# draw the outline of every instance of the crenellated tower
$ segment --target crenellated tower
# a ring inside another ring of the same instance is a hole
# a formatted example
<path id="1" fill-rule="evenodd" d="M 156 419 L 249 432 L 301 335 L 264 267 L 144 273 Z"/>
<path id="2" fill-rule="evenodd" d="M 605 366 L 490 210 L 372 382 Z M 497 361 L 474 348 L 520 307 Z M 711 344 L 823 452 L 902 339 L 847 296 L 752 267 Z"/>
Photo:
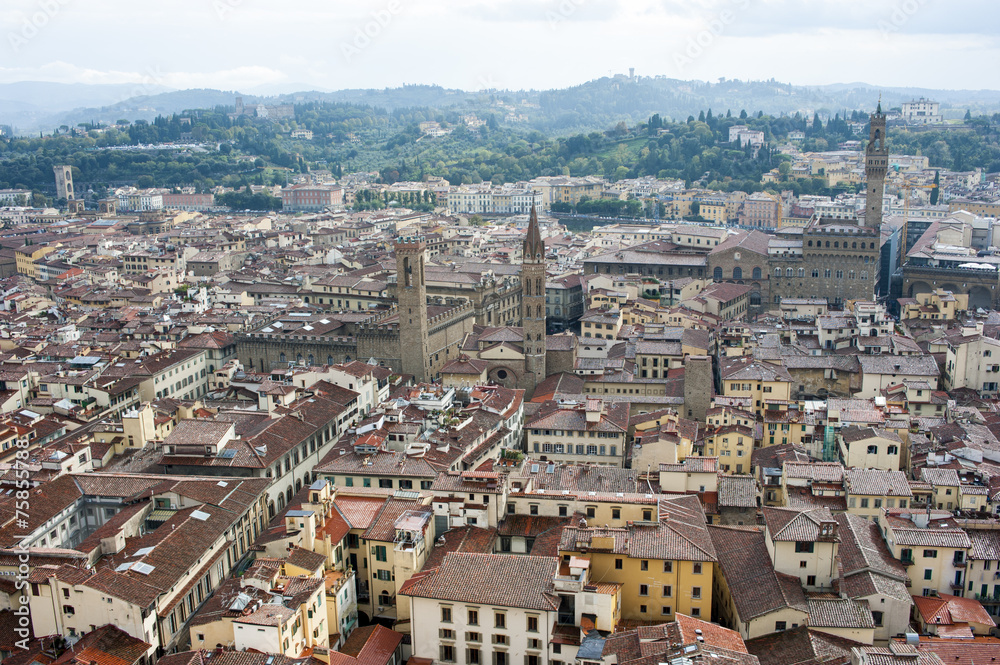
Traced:
<path id="1" fill-rule="evenodd" d="M 546 378 L 546 324 L 545 291 L 546 272 L 545 267 L 545 248 L 541 238 L 536 211 L 533 205 L 531 210 L 528 228 L 524 242 L 521 273 L 522 291 L 522 320 L 525 360 L 525 373 L 523 385 L 529 396 L 533 393 L 535 386 Z"/>
<path id="2" fill-rule="evenodd" d="M 431 381 L 428 333 L 428 317 L 425 275 L 425 261 L 426 243 L 420 239 L 410 238 L 396 242 L 395 250 L 397 277 L 397 296 L 399 320 L 399 337 L 401 368 L 403 373 L 413 375 L 416 382 Z"/>
<path id="3" fill-rule="evenodd" d="M 886 117 L 881 108 L 880 100 L 877 109 L 870 117 L 870 134 L 866 152 L 865 170 L 866 174 L 866 200 L 863 226 L 877 229 L 881 227 L 884 190 L 884 183 L 888 166 L 888 148 L 886 144 Z"/>

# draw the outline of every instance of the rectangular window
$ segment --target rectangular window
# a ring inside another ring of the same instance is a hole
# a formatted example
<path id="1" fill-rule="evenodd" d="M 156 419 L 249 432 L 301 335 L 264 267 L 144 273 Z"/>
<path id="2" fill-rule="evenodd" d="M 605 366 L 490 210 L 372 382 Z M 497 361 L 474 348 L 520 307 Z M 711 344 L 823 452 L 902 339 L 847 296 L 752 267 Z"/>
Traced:
<path id="1" fill-rule="evenodd" d="M 805 541 L 797 541 L 795 545 L 795 553 L 814 553 L 814 543 Z"/>
<path id="2" fill-rule="evenodd" d="M 468 612 L 468 624 L 473 626 L 477 626 L 479 622 L 478 621 L 478 610 L 471 610 L 471 608 Z"/>
<path id="3" fill-rule="evenodd" d="M 383 562 L 387 562 L 387 551 L 386 546 L 377 545 L 375 548 L 375 557 L 377 561 Z"/>
<path id="4" fill-rule="evenodd" d="M 702 572 L 702 563 L 698 562 L 694 562 L 696 563 L 693 563 L 693 574 L 701 574 Z"/>
<path id="5" fill-rule="evenodd" d="M 672 573 L 673 567 L 673 562 L 671 561 L 664 561 L 663 564 L 663 572 L 666 573 Z"/>
<path id="6" fill-rule="evenodd" d="M 662 587 L 662 597 L 670 597 L 672 594 L 672 586 L 668 585 L 666 585 Z"/>
<path id="7" fill-rule="evenodd" d="M 639 587 L 639 595 L 641 596 L 645 596 L 649 595 L 648 590 L 648 585 L 646 584 L 640 584 Z"/>
<path id="8" fill-rule="evenodd" d="M 506 627 L 506 617 L 505 613 L 501 612 L 495 612 L 495 627 L 502 629 Z"/>
<path id="9" fill-rule="evenodd" d="M 701 587 L 692 587 L 692 599 L 701 599 Z"/>
<path id="10" fill-rule="evenodd" d="M 623 569 L 623 560 L 620 558 L 616 558 L 615 561 L 615 570 L 619 570 Z"/>
<path id="11" fill-rule="evenodd" d="M 527 616 L 527 632 L 538 632 L 538 616 Z"/>
<path id="12" fill-rule="evenodd" d="M 441 619 L 442 623 L 452 623 L 452 607 L 441 607 Z"/>

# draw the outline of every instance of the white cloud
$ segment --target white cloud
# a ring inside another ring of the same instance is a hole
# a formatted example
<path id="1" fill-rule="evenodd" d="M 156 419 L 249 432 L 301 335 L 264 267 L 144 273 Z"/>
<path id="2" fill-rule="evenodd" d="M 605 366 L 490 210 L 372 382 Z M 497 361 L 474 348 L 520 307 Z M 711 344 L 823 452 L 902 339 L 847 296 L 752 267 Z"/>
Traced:
<path id="1" fill-rule="evenodd" d="M 130 0 L 50 0 L 62 8 L 22 49 L 9 49 L 8 39 L 40 5 L 40 0 L 6 0 L 0 8 L 0 81 L 33 80 L 147 85 L 151 77 L 172 88 L 205 87 L 236 89 L 297 82 L 327 88 L 398 86 L 403 83 L 432 83 L 465 89 L 563 87 L 634 67 L 640 74 L 706 78 L 776 79 L 793 83 L 826 83 L 863 80 L 874 84 L 937 87 L 1000 87 L 1000 72 L 974 64 L 997 62 L 1000 8 L 995 0 L 966 0 L 958 4 L 941 0 L 464 0 L 460 3 L 437 0 L 305 0 L 281 4 L 259 0 L 178 0 L 172 3 L 140 3 Z M 361 51 L 346 59 L 342 49 L 372 22 L 386 17 Z M 675 55 L 697 39 L 709 42 L 700 55 L 678 73 Z"/>

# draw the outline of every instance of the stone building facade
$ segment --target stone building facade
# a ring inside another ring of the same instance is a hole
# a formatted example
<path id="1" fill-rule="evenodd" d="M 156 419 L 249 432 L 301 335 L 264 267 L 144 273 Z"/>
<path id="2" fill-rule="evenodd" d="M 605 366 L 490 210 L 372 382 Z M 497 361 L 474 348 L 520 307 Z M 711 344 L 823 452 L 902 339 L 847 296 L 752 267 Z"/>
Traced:
<path id="1" fill-rule="evenodd" d="M 801 252 L 772 253 L 769 259 L 772 302 L 778 304 L 781 298 L 826 298 L 831 305 L 838 306 L 849 300 L 873 300 L 880 276 L 880 229 L 857 225 L 838 220 L 827 223 L 816 219 L 802 233 Z"/>
<path id="2" fill-rule="evenodd" d="M 759 230 L 737 231 L 709 252 L 708 259 L 708 276 L 715 282 L 729 282 L 748 285 L 751 289 L 748 297 L 749 313 L 753 315 L 766 310 L 771 301 L 770 292 L 771 266 L 769 262 L 768 247 L 771 236 Z"/>
<path id="3" fill-rule="evenodd" d="M 341 317 L 340 325 L 332 330 L 324 330 L 322 323 L 329 314 L 319 313 L 301 322 L 313 329 L 277 329 L 271 323 L 237 336 L 237 352 L 240 362 L 251 371 L 269 372 L 273 368 L 286 367 L 290 364 L 333 364 L 354 360 L 366 361 L 372 359 L 396 372 L 404 373 L 402 346 L 413 340 L 400 332 L 400 313 L 397 307 L 374 313 L 360 312 Z M 445 363 L 458 357 L 461 343 L 473 329 L 475 320 L 474 309 L 469 301 L 432 298 L 427 305 L 426 325 L 427 337 L 426 349 L 428 378 L 435 378 Z"/>

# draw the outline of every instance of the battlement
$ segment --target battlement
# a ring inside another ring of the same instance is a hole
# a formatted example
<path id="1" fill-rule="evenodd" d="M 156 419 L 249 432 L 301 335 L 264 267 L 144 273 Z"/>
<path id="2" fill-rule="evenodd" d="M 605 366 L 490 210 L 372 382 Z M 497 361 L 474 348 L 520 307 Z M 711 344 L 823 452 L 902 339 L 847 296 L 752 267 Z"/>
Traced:
<path id="1" fill-rule="evenodd" d="M 422 236 L 406 236 L 397 240 L 394 247 L 396 252 L 422 252 L 426 250 L 426 243 Z"/>
<path id="2" fill-rule="evenodd" d="M 436 298 L 435 300 L 445 302 L 434 302 L 433 304 L 452 306 L 450 310 L 429 318 L 428 323 L 431 328 L 439 325 L 464 318 L 469 315 L 475 315 L 473 302 L 465 299 L 447 298 Z"/>
<path id="3" fill-rule="evenodd" d="M 837 220 L 831 219 L 826 226 L 821 219 L 806 228 L 804 236 L 809 237 L 820 236 L 832 238 L 847 236 L 869 236 L 874 237 L 880 235 L 880 231 L 875 228 L 845 224 L 844 220 Z"/>

